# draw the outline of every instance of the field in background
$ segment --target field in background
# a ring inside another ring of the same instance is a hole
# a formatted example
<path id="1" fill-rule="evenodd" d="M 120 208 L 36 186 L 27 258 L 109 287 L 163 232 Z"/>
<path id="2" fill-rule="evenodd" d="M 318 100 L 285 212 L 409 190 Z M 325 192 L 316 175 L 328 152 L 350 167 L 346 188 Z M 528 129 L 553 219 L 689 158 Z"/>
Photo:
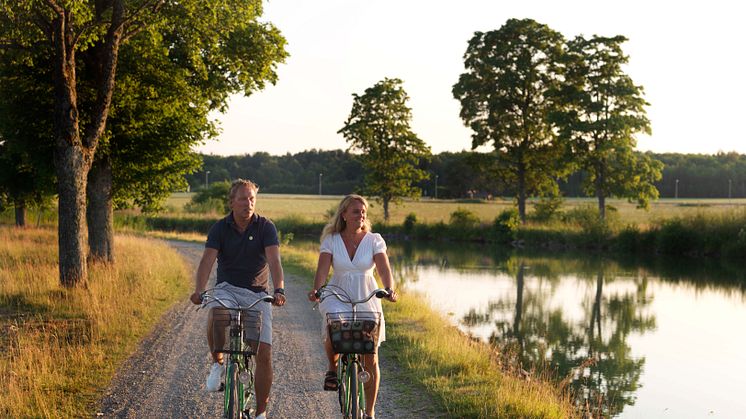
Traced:
<path id="1" fill-rule="evenodd" d="M 717 215 L 746 206 L 746 199 L 666 199 L 652 202 L 648 210 L 635 209 L 635 204 L 619 199 L 609 199 L 607 204 L 617 209 L 620 221 L 626 224 L 634 224 L 645 226 L 656 220 L 700 214 Z M 451 213 L 460 208 L 469 210 L 478 216 L 483 222 L 490 222 L 501 212 L 515 206 L 512 200 L 505 198 L 500 198 L 490 201 L 466 200 L 440 200 L 424 199 L 417 201 L 408 199 L 399 205 L 390 204 L 390 223 L 401 224 L 409 213 L 415 213 L 419 222 L 432 223 L 441 221 L 448 222 Z M 259 194 L 257 205 L 257 212 L 272 219 L 277 219 L 298 216 L 310 221 L 321 222 L 326 220 L 326 213 L 331 209 L 335 208 L 342 196 L 290 195 Z M 184 193 L 174 193 L 165 204 L 173 212 L 181 212 L 185 204 L 189 201 L 192 194 Z M 569 198 L 564 201 L 562 211 L 581 206 L 597 206 L 597 200 L 590 198 Z M 371 199 L 368 217 L 374 222 L 383 222 L 383 205 Z M 528 206 L 528 214 L 533 210 L 534 199 Z"/>

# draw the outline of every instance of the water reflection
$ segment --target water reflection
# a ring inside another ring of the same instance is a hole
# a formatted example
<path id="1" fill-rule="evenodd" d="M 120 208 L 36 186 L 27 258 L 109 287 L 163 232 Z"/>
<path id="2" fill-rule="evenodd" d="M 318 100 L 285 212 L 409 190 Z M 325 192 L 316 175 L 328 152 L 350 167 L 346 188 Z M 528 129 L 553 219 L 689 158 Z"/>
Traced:
<path id="1" fill-rule="evenodd" d="M 635 403 L 647 357 L 634 354 L 629 342 L 631 336 L 643 336 L 656 329 L 656 315 L 650 307 L 656 298 L 648 282 L 651 276 L 673 283 L 689 282 L 697 289 L 715 288 L 719 291 L 743 293 L 744 283 L 742 271 L 730 272 L 727 267 L 702 268 L 703 263 L 688 267 L 681 261 L 670 263 L 666 261 L 611 261 L 586 255 L 558 257 L 468 246 L 428 245 L 409 243 L 400 247 L 392 246 L 390 250 L 395 276 L 407 281 L 416 289 L 427 278 L 421 278 L 425 267 L 444 272 L 485 272 L 491 276 L 491 290 L 465 289 L 464 293 L 486 294 L 484 303 L 458 314 L 458 320 L 464 329 L 506 350 L 513 350 L 525 369 L 550 367 L 559 379 L 572 388 L 578 409 L 592 413 L 594 417 L 614 417 Z M 449 290 L 457 289 L 459 284 L 455 282 L 439 285 Z M 692 280 L 691 271 L 699 271 L 697 281 Z"/>

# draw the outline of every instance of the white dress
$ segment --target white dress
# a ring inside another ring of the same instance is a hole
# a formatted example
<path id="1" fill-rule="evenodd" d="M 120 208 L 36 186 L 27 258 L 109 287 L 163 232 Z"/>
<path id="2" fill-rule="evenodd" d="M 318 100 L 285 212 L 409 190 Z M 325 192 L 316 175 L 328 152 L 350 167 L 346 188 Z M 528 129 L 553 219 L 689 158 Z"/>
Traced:
<path id="1" fill-rule="evenodd" d="M 333 274 L 329 284 L 342 288 L 354 301 L 365 298 L 374 290 L 379 288 L 373 274 L 375 267 L 373 255 L 386 252 L 386 243 L 379 233 L 366 232 L 366 234 L 360 242 L 352 259 L 351 260 L 341 236 L 337 233 L 327 236 L 321 244 L 320 253 L 328 253 L 332 255 L 332 262 Z M 343 303 L 332 296 L 325 299 L 319 306 L 319 310 L 322 316 L 322 337 L 326 340 L 326 318 L 328 313 L 351 312 L 351 304 Z M 381 302 L 379 298 L 374 297 L 366 303 L 358 304 L 356 308 L 357 312 L 376 312 L 381 313 L 381 321 L 379 331 L 379 344 L 385 340 L 385 325 Z"/>

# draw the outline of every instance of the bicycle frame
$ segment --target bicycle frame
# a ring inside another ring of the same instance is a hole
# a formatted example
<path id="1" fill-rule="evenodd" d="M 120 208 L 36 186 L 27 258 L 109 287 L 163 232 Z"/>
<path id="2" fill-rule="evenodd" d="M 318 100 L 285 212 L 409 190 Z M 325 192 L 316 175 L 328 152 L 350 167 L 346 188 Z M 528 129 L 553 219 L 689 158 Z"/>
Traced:
<path id="1" fill-rule="evenodd" d="M 368 381 L 370 374 L 365 370 L 362 353 L 341 353 L 337 363 L 338 395 L 341 412 L 345 418 L 364 419 L 366 405 L 364 383 Z M 366 298 L 359 300 L 353 300 L 346 295 L 342 295 L 326 286 L 318 290 L 316 296 L 322 301 L 329 296 L 333 296 L 342 302 L 351 304 L 353 320 L 356 319 L 357 305 L 369 301 L 372 297 L 382 298 L 389 295 L 388 291 L 381 289 L 376 289 Z"/>
<path id="2" fill-rule="evenodd" d="M 229 334 L 229 350 L 221 349 L 214 351 L 227 355 L 229 359 L 223 360 L 226 367 L 224 399 L 224 416 L 230 419 L 237 418 L 243 418 L 253 410 L 254 386 L 253 359 L 255 351 L 244 339 L 244 315 L 257 304 L 262 301 L 271 302 L 275 299 L 270 296 L 260 298 L 248 307 L 232 307 L 210 294 L 209 290 L 202 293 L 203 300 L 216 301 L 230 314 L 230 321 L 228 326 Z M 203 308 L 207 302 L 203 302 Z M 261 329 L 257 329 L 258 334 Z"/>

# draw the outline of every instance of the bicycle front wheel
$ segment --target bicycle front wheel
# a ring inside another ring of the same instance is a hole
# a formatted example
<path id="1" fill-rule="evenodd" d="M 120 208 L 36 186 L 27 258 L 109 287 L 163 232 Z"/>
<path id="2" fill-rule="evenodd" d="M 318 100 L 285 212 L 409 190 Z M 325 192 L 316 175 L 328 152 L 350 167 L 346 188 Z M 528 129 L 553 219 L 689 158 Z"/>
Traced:
<path id="1" fill-rule="evenodd" d="M 364 419 L 364 415 L 363 412 L 364 406 L 361 406 L 361 384 L 358 377 L 359 367 L 359 362 L 354 361 L 349 364 L 350 386 L 349 390 L 351 401 L 351 418 L 356 419 Z"/>
<path id="2" fill-rule="evenodd" d="M 242 414 L 241 410 L 240 401 L 239 382 L 238 378 L 239 370 L 239 365 L 235 362 L 231 362 L 226 373 L 226 382 L 225 391 L 229 392 L 228 395 L 228 401 L 226 413 L 226 417 L 229 419 L 240 419 Z"/>

